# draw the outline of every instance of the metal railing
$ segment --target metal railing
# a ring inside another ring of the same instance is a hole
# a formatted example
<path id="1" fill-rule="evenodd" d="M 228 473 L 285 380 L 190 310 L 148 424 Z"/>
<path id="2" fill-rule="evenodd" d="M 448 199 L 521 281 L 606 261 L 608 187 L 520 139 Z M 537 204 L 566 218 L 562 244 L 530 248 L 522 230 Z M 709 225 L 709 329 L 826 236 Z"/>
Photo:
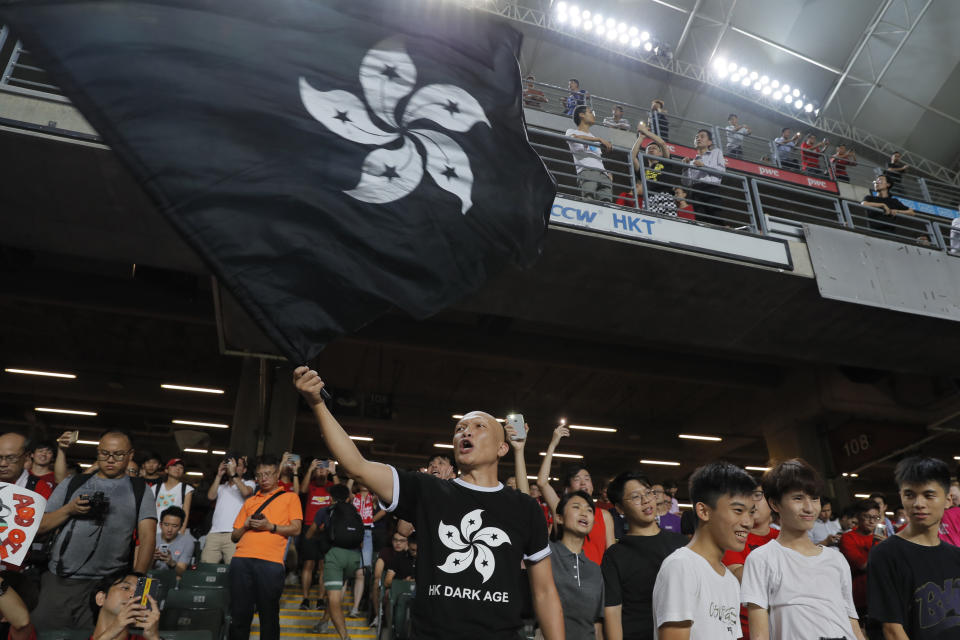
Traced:
<path id="1" fill-rule="evenodd" d="M 953 209 L 957 209 L 960 204 L 960 187 L 946 183 L 924 178 L 918 179 L 926 188 L 928 195 L 927 202 Z"/>
<path id="2" fill-rule="evenodd" d="M 888 215 L 878 208 L 865 206 L 847 201 L 842 201 L 842 205 L 847 224 L 850 228 L 867 234 L 915 245 L 925 246 L 935 249 L 944 249 L 942 234 L 937 233 L 932 220 L 922 217 L 905 214 Z"/>
<path id="3" fill-rule="evenodd" d="M 655 215 L 684 217 L 698 222 L 759 233 L 762 229 L 755 212 L 749 193 L 747 177 L 695 166 L 688 162 L 682 162 L 657 156 L 639 153 L 637 159 L 641 165 L 640 182 L 643 196 L 642 209 Z M 694 180 L 690 173 L 695 170 L 721 179 L 719 183 Z M 678 209 L 681 194 L 685 202 L 692 206 L 693 211 Z M 655 168 L 658 163 L 663 165 L 662 171 Z"/>
<path id="4" fill-rule="evenodd" d="M 787 221 L 795 223 L 810 223 L 833 226 L 846 226 L 846 217 L 837 198 L 780 183 L 757 179 L 751 179 L 751 185 L 753 194 L 760 215 L 775 221 Z"/>
<path id="5" fill-rule="evenodd" d="M 742 136 L 742 141 L 738 141 L 732 132 L 726 130 L 726 126 L 716 126 L 715 141 L 719 140 L 724 152 L 725 157 L 774 166 L 777 166 L 772 140 L 751 134 L 737 134 Z"/>
<path id="6" fill-rule="evenodd" d="M 6 59 L 7 62 L 0 77 L 0 89 L 7 91 L 60 102 L 69 102 L 58 87 L 50 83 L 46 71 L 34 64 L 30 52 L 24 48 L 21 42 L 12 38 L 8 26 L 2 26 L 0 32 L 0 59 Z"/>
<path id="7" fill-rule="evenodd" d="M 870 188 L 874 179 L 883 171 L 880 167 L 870 162 L 857 159 L 854 163 L 843 165 L 839 165 L 832 160 L 834 154 L 830 154 L 829 158 L 833 179 L 838 182 L 842 182 L 859 186 Z"/>
<path id="8" fill-rule="evenodd" d="M 647 120 L 647 127 L 668 142 L 691 147 L 696 147 L 695 138 L 699 130 L 704 129 L 709 130 L 716 146 L 720 144 L 716 128 L 714 125 L 684 118 L 668 113 L 659 112 L 655 113 L 651 112 Z"/>
<path id="9" fill-rule="evenodd" d="M 633 132 L 637 131 L 637 123 L 646 123 L 649 117 L 649 109 L 635 105 L 600 96 L 590 96 L 590 103 L 596 114 L 598 124 L 605 126 Z M 623 110 L 622 121 L 626 121 L 627 127 L 612 122 L 614 109 L 619 105 Z"/>
<path id="10" fill-rule="evenodd" d="M 923 180 L 915 176 L 907 175 L 892 176 L 887 172 L 889 183 L 890 181 L 890 195 L 895 197 L 899 195 L 912 200 L 930 202 L 930 197 Z"/>
<path id="11" fill-rule="evenodd" d="M 937 241 L 946 251 L 950 255 L 960 257 L 960 217 L 950 222 L 942 220 L 932 220 L 933 231 L 937 237 Z"/>

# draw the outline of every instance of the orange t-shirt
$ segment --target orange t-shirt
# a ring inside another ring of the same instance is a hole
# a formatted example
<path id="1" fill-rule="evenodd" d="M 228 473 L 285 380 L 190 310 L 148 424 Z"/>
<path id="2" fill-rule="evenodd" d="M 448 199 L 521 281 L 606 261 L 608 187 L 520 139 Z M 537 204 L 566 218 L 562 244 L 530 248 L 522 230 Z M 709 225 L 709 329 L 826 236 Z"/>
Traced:
<path id="1" fill-rule="evenodd" d="M 238 541 L 234 557 L 256 558 L 283 564 L 285 551 L 287 546 L 287 537 L 267 531 L 247 530 Z M 288 525 L 297 520 L 302 522 L 303 516 L 299 497 L 292 493 L 278 488 L 282 494 L 267 505 L 261 514 L 271 523 L 279 526 Z M 235 529 L 243 526 L 246 521 L 275 491 L 265 496 L 259 491 L 245 501 L 234 522 Z"/>

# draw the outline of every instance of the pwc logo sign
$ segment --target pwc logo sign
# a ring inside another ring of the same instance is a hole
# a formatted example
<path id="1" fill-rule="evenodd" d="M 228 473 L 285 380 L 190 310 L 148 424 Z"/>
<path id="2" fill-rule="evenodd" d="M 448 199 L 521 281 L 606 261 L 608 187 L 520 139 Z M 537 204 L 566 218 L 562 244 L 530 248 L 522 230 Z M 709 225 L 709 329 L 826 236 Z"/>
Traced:
<path id="1" fill-rule="evenodd" d="M 29 552 L 31 544 L 37 533 L 45 509 L 46 501 L 41 495 L 9 483 L 0 483 L 0 561 L 8 565 L 21 566 Z"/>

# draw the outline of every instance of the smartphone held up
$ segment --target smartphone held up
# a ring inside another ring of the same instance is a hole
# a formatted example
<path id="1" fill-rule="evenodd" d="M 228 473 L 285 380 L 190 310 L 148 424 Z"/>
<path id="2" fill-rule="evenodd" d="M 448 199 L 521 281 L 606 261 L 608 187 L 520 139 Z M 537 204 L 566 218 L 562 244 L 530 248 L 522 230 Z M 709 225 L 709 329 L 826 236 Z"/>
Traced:
<path id="1" fill-rule="evenodd" d="M 510 426 L 515 430 L 515 434 L 510 438 L 515 441 L 521 441 L 526 439 L 526 427 L 524 417 L 522 414 L 509 414 L 506 420 L 506 424 Z"/>

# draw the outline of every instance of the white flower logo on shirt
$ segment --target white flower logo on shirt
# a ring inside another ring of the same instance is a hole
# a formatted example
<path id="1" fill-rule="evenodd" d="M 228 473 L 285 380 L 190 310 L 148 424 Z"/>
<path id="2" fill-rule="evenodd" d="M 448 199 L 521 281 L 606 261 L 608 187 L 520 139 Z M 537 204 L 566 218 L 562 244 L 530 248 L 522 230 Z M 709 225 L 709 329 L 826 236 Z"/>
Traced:
<path id="1" fill-rule="evenodd" d="M 421 182 L 425 167 L 437 185 L 460 199 L 462 215 L 470 209 L 473 177 L 469 159 L 459 144 L 448 136 L 435 130 L 410 126 L 422 121 L 429 121 L 449 131 L 465 133 L 479 122 L 491 126 L 481 105 L 468 93 L 457 86 L 446 84 L 429 84 L 412 94 L 397 118 L 397 105 L 413 91 L 418 72 L 404 47 L 402 37 L 384 39 L 367 52 L 360 65 L 359 76 L 365 99 L 365 103 L 349 92 L 340 90 L 322 92 L 315 89 L 301 76 L 299 83 L 301 99 L 308 112 L 331 132 L 356 143 L 378 146 L 364 159 L 360 180 L 354 188 L 343 192 L 359 201 L 381 204 L 397 200 L 410 194 Z M 374 123 L 368 113 L 367 107 L 390 128 L 386 132 Z M 403 140 L 399 149 L 393 143 Z"/>
<path id="2" fill-rule="evenodd" d="M 484 583 L 493 575 L 495 564 L 494 556 L 490 548 L 512 543 L 507 534 L 501 529 L 494 527 L 482 527 L 482 509 L 477 509 L 466 514 L 462 519 L 459 528 L 440 522 L 439 529 L 439 536 L 442 544 L 453 551 L 438 568 L 448 573 L 458 573 L 464 571 L 472 564 L 481 575 Z"/>

